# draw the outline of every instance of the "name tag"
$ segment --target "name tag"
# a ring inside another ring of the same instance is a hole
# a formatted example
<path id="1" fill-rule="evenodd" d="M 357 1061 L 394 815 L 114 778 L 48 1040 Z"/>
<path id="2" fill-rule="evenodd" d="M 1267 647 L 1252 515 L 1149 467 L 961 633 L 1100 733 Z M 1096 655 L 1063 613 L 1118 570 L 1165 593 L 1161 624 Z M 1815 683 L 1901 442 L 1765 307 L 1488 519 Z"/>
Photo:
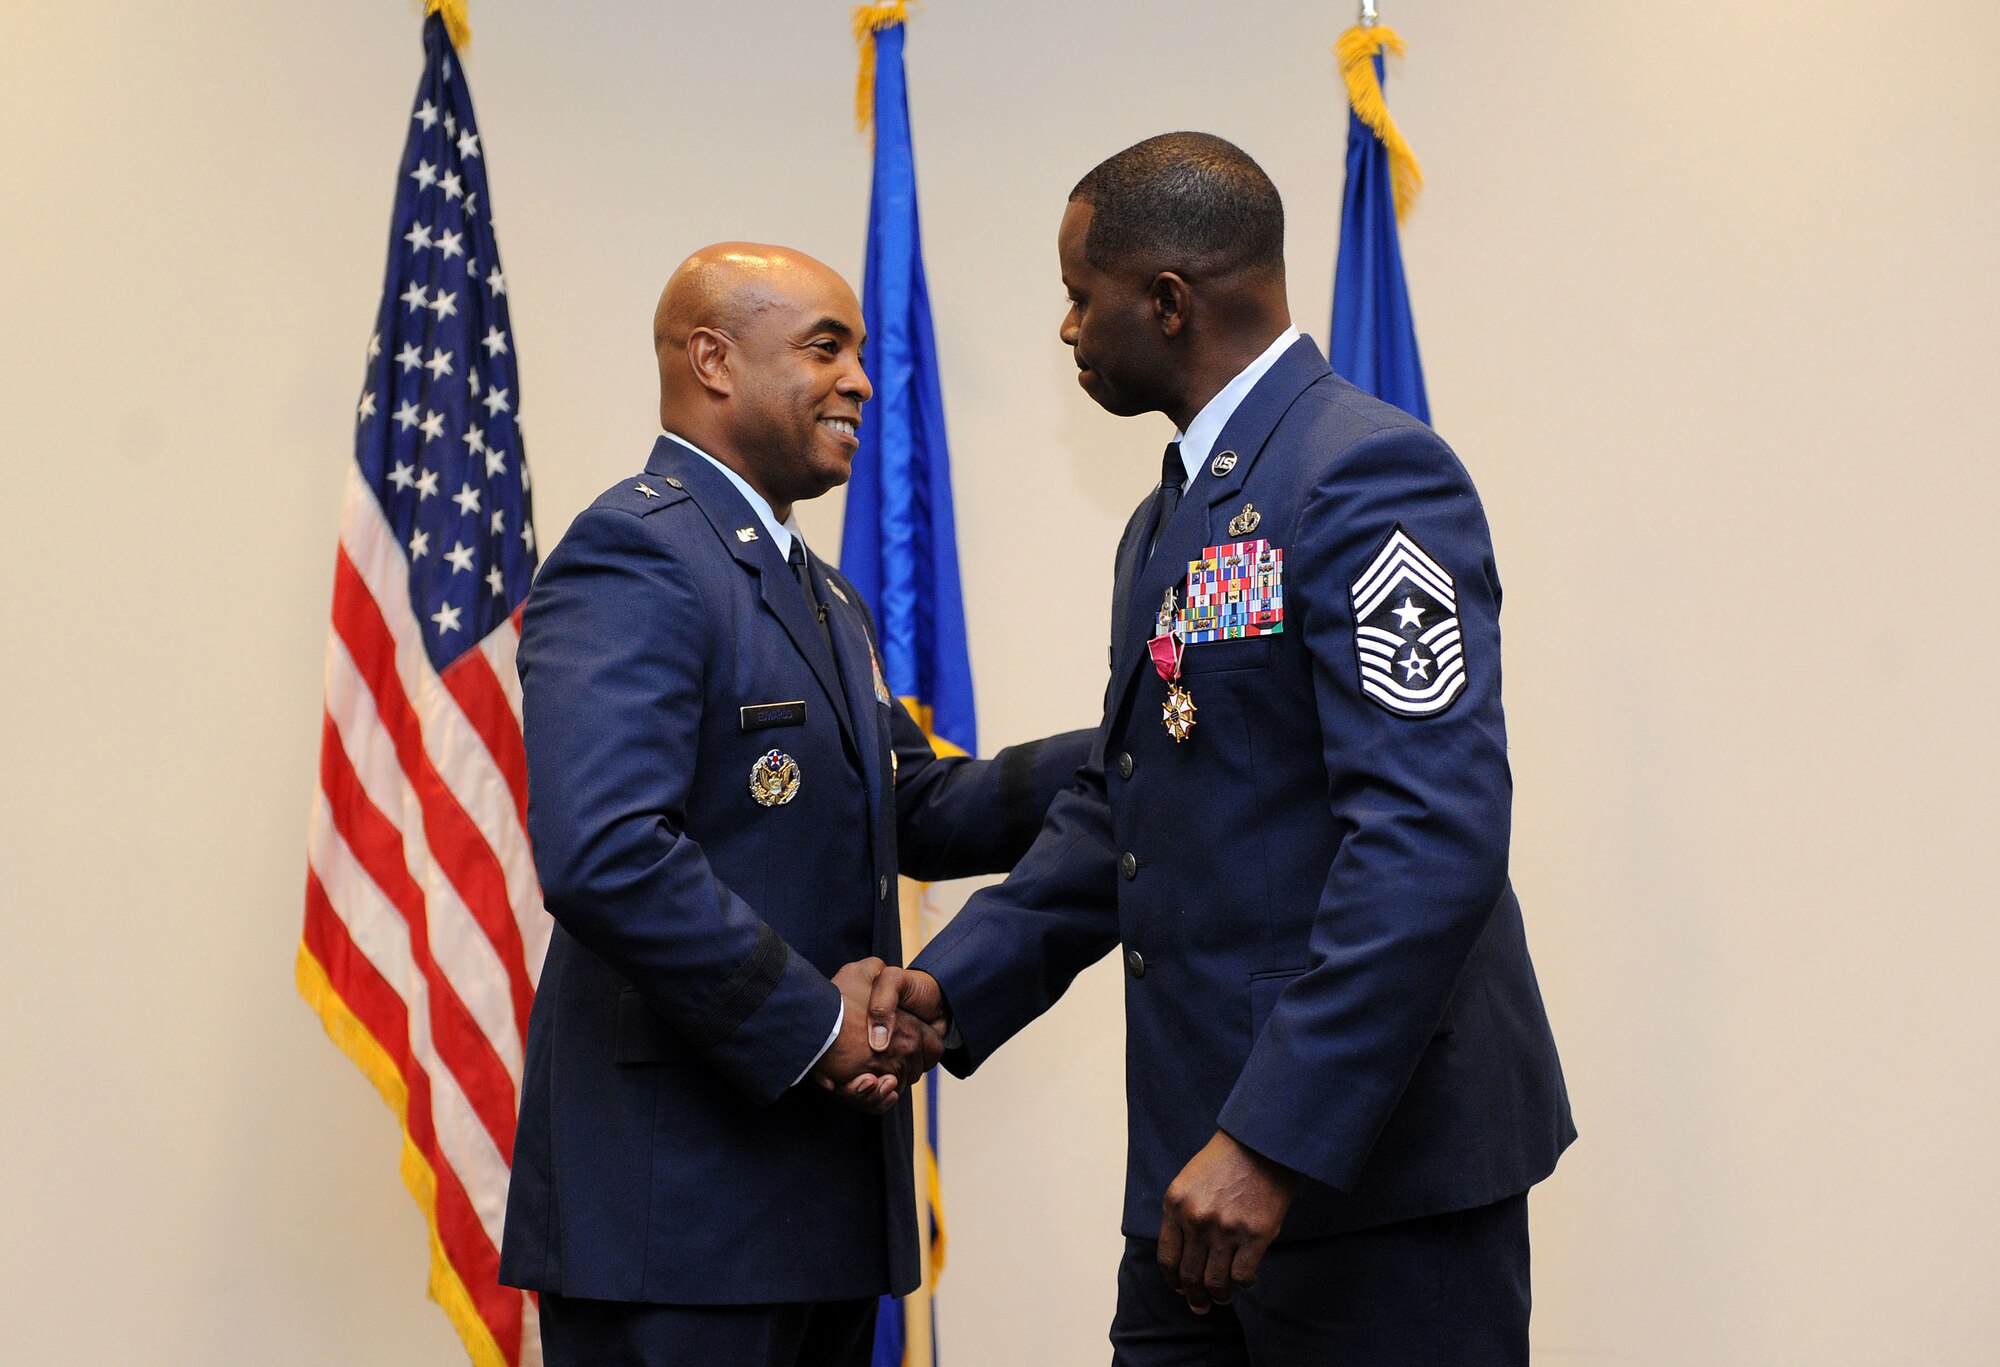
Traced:
<path id="1" fill-rule="evenodd" d="M 739 710 L 740 730 L 749 731 L 777 727 L 803 725 L 807 719 L 806 702 L 801 700 L 742 706 Z"/>

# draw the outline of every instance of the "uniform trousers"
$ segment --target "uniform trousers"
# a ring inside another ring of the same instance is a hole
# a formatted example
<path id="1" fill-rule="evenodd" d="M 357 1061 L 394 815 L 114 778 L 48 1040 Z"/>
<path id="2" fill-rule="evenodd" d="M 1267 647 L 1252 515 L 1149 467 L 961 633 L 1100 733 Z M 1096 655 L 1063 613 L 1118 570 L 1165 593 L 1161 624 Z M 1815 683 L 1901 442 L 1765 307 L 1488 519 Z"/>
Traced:
<path id="1" fill-rule="evenodd" d="M 571 1298 L 545 1292 L 540 1297 L 541 1335 L 546 1367 L 868 1367 L 872 1354 L 878 1299 L 768 1305 L 681 1306 Z"/>
<path id="2" fill-rule="evenodd" d="M 1266 1252 L 1255 1287 L 1236 1289 L 1232 1303 L 1197 1316 L 1170 1286 L 1156 1262 L 1157 1242 L 1129 1238 L 1118 1276 L 1118 1303 L 1111 1331 L 1114 1367 L 1527 1367 L 1530 1297 L 1527 1199 L 1524 1193 L 1494 1204 L 1347 1233 L 1274 1245 Z"/>

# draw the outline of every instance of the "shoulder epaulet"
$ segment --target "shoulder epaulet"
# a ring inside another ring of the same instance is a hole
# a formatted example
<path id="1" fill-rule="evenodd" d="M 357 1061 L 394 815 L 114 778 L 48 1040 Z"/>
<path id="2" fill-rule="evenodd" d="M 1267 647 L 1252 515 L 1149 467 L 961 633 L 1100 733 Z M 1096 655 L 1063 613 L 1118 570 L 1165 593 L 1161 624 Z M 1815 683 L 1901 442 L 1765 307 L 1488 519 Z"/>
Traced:
<path id="1" fill-rule="evenodd" d="M 680 481 L 673 476 L 642 473 L 623 480 L 599 497 L 595 506 L 618 508 L 638 516 L 646 516 L 662 508 L 684 500 L 689 496 Z"/>

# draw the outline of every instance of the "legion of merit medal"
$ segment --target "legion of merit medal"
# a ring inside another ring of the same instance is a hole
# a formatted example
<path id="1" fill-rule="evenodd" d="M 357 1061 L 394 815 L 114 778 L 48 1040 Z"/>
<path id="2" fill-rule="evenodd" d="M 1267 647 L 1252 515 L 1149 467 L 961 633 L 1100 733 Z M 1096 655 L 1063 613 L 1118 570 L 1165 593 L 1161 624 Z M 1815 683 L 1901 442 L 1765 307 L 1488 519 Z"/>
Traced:
<path id="1" fill-rule="evenodd" d="M 1195 722 L 1196 706 L 1189 692 L 1180 682 L 1182 656 L 1184 650 L 1175 591 L 1169 586 L 1156 619 L 1156 633 L 1148 642 L 1148 650 L 1158 675 L 1169 685 L 1162 712 L 1163 725 L 1171 738 L 1177 743 L 1186 741 Z"/>

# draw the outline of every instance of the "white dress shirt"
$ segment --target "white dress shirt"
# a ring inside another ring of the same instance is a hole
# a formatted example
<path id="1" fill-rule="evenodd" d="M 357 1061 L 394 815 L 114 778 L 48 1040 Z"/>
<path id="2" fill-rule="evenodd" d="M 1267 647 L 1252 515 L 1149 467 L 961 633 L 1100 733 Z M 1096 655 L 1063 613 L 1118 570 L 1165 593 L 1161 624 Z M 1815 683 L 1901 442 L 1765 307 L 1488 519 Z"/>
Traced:
<path id="1" fill-rule="evenodd" d="M 1281 356 L 1301 336 L 1296 326 L 1288 326 L 1267 349 L 1211 398 L 1183 431 L 1176 433 L 1186 471 L 1185 489 L 1192 486 L 1195 476 L 1206 463 L 1216 440 L 1242 401 Z"/>

